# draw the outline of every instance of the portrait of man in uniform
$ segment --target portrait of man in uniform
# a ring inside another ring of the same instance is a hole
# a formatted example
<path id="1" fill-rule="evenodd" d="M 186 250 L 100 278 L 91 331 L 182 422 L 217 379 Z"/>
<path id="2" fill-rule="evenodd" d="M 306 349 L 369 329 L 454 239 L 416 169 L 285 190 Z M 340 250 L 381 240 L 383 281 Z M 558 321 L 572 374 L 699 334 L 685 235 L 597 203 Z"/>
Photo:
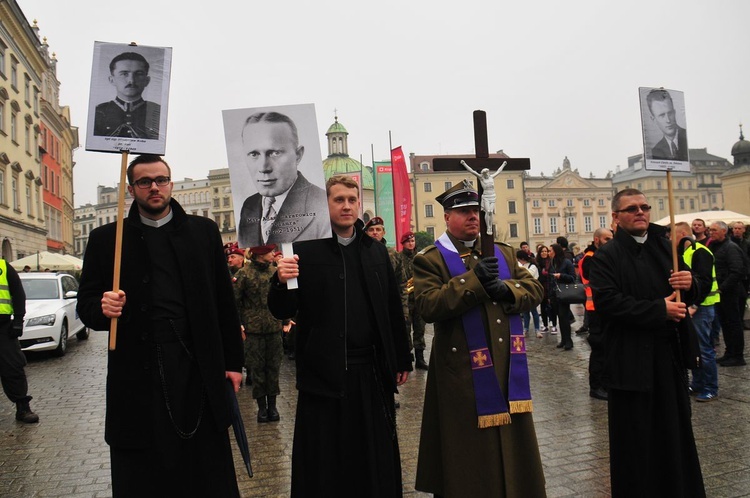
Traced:
<path id="1" fill-rule="evenodd" d="M 119 152 L 123 150 L 141 153 L 163 154 L 165 150 L 169 75 L 171 64 L 171 48 L 153 47 L 95 42 L 87 134 L 87 150 Z"/>
<path id="2" fill-rule="evenodd" d="M 249 110 L 239 115 L 232 111 L 225 111 L 225 126 L 230 157 L 230 174 L 235 208 L 240 207 L 237 219 L 239 246 L 250 247 L 265 244 L 278 244 L 331 237 L 331 229 L 328 220 L 328 205 L 325 190 L 318 185 L 323 181 L 322 161 L 317 163 L 320 156 L 319 143 L 316 135 L 307 135 L 307 140 L 303 139 L 296 122 L 289 114 L 275 110 Z M 305 144 L 311 144 L 313 150 L 308 151 Z M 308 167 L 303 174 L 302 168 L 306 163 Z M 310 129 L 308 116 L 306 130 Z M 231 159 L 234 150 L 236 159 Z M 312 106 L 305 106 L 314 112 Z"/>

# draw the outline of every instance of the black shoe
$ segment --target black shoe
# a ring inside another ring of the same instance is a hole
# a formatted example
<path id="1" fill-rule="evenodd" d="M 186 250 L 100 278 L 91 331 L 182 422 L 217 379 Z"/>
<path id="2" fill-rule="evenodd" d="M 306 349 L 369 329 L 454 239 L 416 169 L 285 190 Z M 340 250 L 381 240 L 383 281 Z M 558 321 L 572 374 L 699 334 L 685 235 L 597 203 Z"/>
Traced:
<path id="1" fill-rule="evenodd" d="M 280 420 L 280 416 L 278 411 L 276 407 L 276 396 L 268 396 L 267 398 L 268 402 L 267 419 L 268 422 L 275 422 Z"/>
<path id="2" fill-rule="evenodd" d="M 720 365 L 724 367 L 745 366 L 746 364 L 745 360 L 741 357 L 734 357 L 736 358 L 731 358 L 727 359 L 720 363 Z"/>
<path id="3" fill-rule="evenodd" d="M 727 360 L 729 358 L 725 355 L 722 356 L 716 359 L 717 364 L 718 363 L 721 363 Z"/>
<path id="4" fill-rule="evenodd" d="M 602 400 L 608 400 L 608 395 L 607 391 L 602 388 L 598 388 L 596 389 L 590 389 L 590 394 L 589 392 L 590 397 L 591 397 Z"/>
<path id="5" fill-rule="evenodd" d="M 572 350 L 574 346 L 573 346 L 572 342 L 571 344 L 565 344 L 563 348 L 565 351 Z"/>
<path id="6" fill-rule="evenodd" d="M 415 353 L 415 366 L 417 369 L 424 370 L 428 370 L 429 367 L 424 358 L 424 350 L 416 350 Z"/>
<path id="7" fill-rule="evenodd" d="M 266 397 L 261 397 L 256 399 L 257 404 L 259 409 L 257 417 L 257 423 L 265 423 L 269 421 L 268 415 L 268 411 L 266 403 Z"/>
<path id="8" fill-rule="evenodd" d="M 25 401 L 20 401 L 16 403 L 17 409 L 15 417 L 17 421 L 25 423 L 38 423 L 39 417 L 31 409 L 29 405 L 29 400 Z"/>
<path id="9" fill-rule="evenodd" d="M 575 332 L 578 336 L 579 335 L 585 334 L 589 332 L 589 328 L 585 326 L 582 326 Z"/>
<path id="10" fill-rule="evenodd" d="M 561 342 L 556 345 L 556 348 L 560 349 L 565 347 L 565 344 Z"/>

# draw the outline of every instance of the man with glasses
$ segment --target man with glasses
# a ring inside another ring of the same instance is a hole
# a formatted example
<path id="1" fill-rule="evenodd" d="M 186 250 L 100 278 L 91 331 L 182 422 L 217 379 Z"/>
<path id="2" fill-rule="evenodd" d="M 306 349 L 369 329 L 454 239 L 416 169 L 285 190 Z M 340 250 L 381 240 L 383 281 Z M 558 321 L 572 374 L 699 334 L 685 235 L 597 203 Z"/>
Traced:
<path id="1" fill-rule="evenodd" d="M 742 366 L 746 364 L 744 357 L 744 334 L 742 322 L 742 316 L 745 306 L 746 293 L 744 288 L 743 279 L 746 271 L 741 248 L 727 237 L 728 227 L 724 222 L 718 221 L 710 224 L 711 243 L 709 248 L 714 254 L 717 280 L 721 297 L 718 307 L 719 318 L 726 348 L 723 356 L 717 359 L 718 364 L 725 367 Z"/>
<path id="2" fill-rule="evenodd" d="M 664 228 L 650 223 L 651 207 L 643 193 L 635 189 L 626 189 L 617 193 L 612 200 L 612 215 L 617 227 L 614 238 L 596 251 L 591 261 L 589 278 L 596 310 L 601 315 L 606 355 L 604 381 L 608 387 L 608 409 L 612 497 L 651 496 L 706 496 L 690 418 L 690 403 L 685 383 L 686 367 L 679 352 L 678 323 L 687 316 L 687 304 L 693 304 L 702 286 L 687 270 L 672 272 L 672 250 Z M 683 302 L 677 302 L 676 290 L 681 292 Z"/>
<path id="3" fill-rule="evenodd" d="M 231 421 L 227 396 L 227 379 L 235 391 L 239 388 L 243 358 L 240 324 L 219 230 L 212 220 L 187 214 L 171 196 L 173 186 L 169 166 L 160 156 L 142 155 L 133 160 L 127 169 L 128 190 L 134 201 L 123 227 L 120 290 L 112 291 L 116 223 L 110 223 L 92 231 L 85 254 L 77 310 L 84 324 L 96 330 L 108 330 L 112 319 L 118 319 L 116 348 L 109 351 L 108 362 L 105 438 L 110 447 L 113 496 L 239 496 L 227 428 Z"/>

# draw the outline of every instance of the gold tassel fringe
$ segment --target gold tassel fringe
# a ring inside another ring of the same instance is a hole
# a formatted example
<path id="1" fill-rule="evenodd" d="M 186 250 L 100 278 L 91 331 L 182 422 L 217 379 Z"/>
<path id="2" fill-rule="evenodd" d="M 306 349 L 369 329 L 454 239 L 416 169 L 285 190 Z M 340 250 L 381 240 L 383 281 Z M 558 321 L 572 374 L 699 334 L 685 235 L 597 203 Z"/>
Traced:
<path id="1" fill-rule="evenodd" d="M 510 407 L 510 413 L 523 413 L 532 412 L 533 410 L 532 404 L 532 400 L 525 400 L 521 401 L 512 401 L 509 403 Z"/>
<path id="2" fill-rule="evenodd" d="M 507 425 L 511 423 L 511 419 L 510 414 L 506 412 L 507 413 L 501 413 L 490 415 L 484 415 L 478 417 L 478 425 L 479 429 L 492 427 L 496 426 Z"/>

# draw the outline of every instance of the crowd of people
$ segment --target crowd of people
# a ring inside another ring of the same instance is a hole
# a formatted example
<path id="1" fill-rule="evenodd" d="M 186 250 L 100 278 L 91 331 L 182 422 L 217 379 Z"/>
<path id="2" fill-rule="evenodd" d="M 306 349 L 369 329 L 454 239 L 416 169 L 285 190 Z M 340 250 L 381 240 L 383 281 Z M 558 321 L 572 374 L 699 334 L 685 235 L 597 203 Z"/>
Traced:
<path id="1" fill-rule="evenodd" d="M 359 219 L 359 185 L 346 175 L 328 179 L 326 193 L 333 237 L 294 243 L 294 255 L 282 255 L 272 242 L 247 248 L 222 243 L 217 227 L 209 219 L 188 215 L 171 196 L 171 169 L 161 156 L 141 155 L 128 166 L 128 191 L 135 198 L 124 227 L 121 289 L 112 292 L 114 223 L 91 232 L 78 297 L 78 311 L 86 326 L 103 331 L 118 323 L 117 343 L 108 353 L 106 440 L 110 447 L 113 496 L 182 492 L 187 495 L 239 496 L 227 430 L 231 419 L 225 393 L 247 386 L 258 405 L 257 423 L 272 423 L 292 414 L 278 413 L 279 375 L 285 346 L 295 362 L 298 397 L 292 456 L 292 496 L 401 496 L 403 485 L 396 424 L 398 388 L 415 368 L 428 370 L 415 487 L 436 496 L 545 496 L 545 481 L 535 432 L 526 347 L 532 323 L 537 338 L 560 335 L 559 350 L 573 349 L 571 301 L 562 297 L 560 286 L 580 283 L 585 320 L 575 334 L 588 334 L 590 396 L 608 402 L 612 496 L 706 496 L 690 419 L 690 394 L 700 403 L 718 398 L 718 367 L 745 366 L 743 317 L 750 281 L 750 250 L 743 223 L 678 223 L 674 228 L 680 268 L 673 268 L 668 229 L 649 223 L 650 206 L 642 192 L 627 188 L 612 199 L 613 228 L 598 228 L 583 251 L 563 237 L 532 252 L 526 241 L 517 248 L 495 241 L 492 254 L 482 254 L 479 193 L 466 181 L 436 197 L 443 208 L 446 231 L 433 244 L 417 249 L 415 233 L 402 234 L 400 252 L 387 246 L 383 218 Z M 15 275 L 0 262 L 0 285 L 7 274 L 10 291 L 1 296 L 0 321 L 13 344 L 24 314 Z M 13 388 L 0 368 L 7 396 L 19 406 L 16 417 L 20 422 L 35 423 L 24 381 Z M 435 324 L 430 359 L 425 357 L 425 322 Z M 21 351 L 4 345 L 0 350 L 0 367 Z M 726 354 L 715 358 L 720 333 Z"/>

